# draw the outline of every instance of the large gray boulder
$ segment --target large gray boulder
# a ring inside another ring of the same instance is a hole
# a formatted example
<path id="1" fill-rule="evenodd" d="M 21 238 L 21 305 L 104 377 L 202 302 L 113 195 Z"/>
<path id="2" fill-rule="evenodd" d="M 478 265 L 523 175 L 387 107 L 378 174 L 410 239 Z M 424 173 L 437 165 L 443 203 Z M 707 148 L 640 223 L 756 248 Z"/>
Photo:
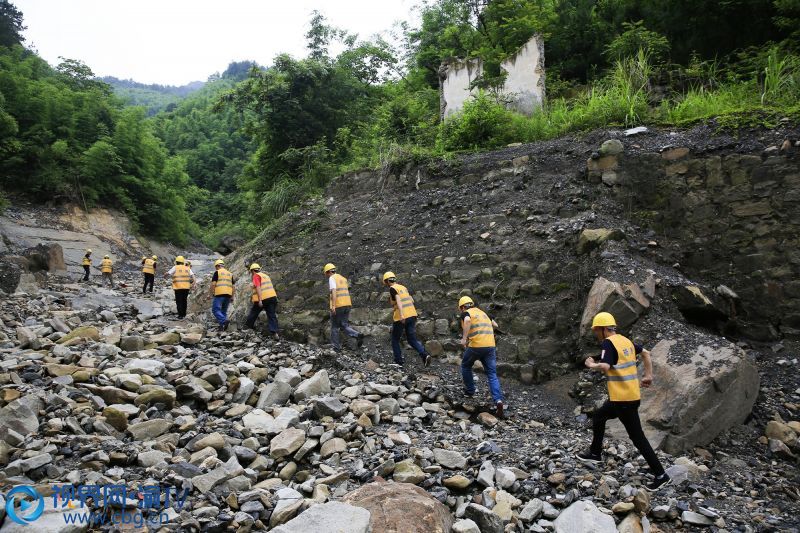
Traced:
<path id="1" fill-rule="evenodd" d="M 615 522 L 613 518 L 603 513 L 591 502 L 582 500 L 574 503 L 560 513 L 554 523 L 556 533 L 617 533 Z"/>
<path id="2" fill-rule="evenodd" d="M 581 320 L 581 333 L 585 335 L 591 334 L 591 325 L 593 317 L 599 312 L 603 311 L 610 312 L 615 318 L 618 326 L 622 329 L 626 329 L 637 321 L 642 314 L 650 307 L 650 300 L 636 283 L 632 283 L 624 285 L 599 276 L 594 282 L 590 290 Z"/>
<path id="3" fill-rule="evenodd" d="M 646 432 L 652 443 L 670 454 L 675 454 L 694 447 L 708 444 L 722 431 L 735 425 L 743 423 L 751 411 L 759 391 L 760 377 L 756 365 L 743 350 L 731 343 L 716 339 L 715 346 L 702 344 L 698 345 L 693 337 L 677 340 L 662 340 L 651 351 L 654 369 L 654 385 L 648 389 L 643 389 L 640 415 Z"/>
<path id="4" fill-rule="evenodd" d="M 24 437 L 37 431 L 39 426 L 39 410 L 43 408 L 43 402 L 39 397 L 32 395 L 27 395 L 11 402 L 0 410 L 0 439 L 4 440 L 17 439 L 21 436 Z M 16 445 L 16 442 L 9 442 Z"/>
<path id="5" fill-rule="evenodd" d="M 370 533 L 370 512 L 363 508 L 335 501 L 313 506 L 298 516 L 286 523 L 273 529 L 273 533 L 301 533 L 320 532 L 353 533 Z"/>

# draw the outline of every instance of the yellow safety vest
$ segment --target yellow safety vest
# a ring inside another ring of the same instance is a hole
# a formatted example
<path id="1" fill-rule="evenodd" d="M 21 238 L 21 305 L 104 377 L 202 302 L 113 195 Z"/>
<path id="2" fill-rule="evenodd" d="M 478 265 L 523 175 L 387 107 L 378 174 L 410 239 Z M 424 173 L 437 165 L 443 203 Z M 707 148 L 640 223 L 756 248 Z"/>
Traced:
<path id="1" fill-rule="evenodd" d="M 223 268 L 216 271 L 217 275 L 217 279 L 214 292 L 215 296 L 232 295 L 233 293 L 233 281 L 231 272 Z"/>
<path id="2" fill-rule="evenodd" d="M 336 286 L 334 303 L 336 308 L 351 306 L 352 304 L 349 292 L 347 279 L 338 274 L 333 274 L 333 278 L 335 282 Z"/>
<path id="3" fill-rule="evenodd" d="M 266 274 L 262 272 L 257 272 L 255 275 L 261 278 L 261 291 L 262 301 L 272 297 L 278 297 L 270 277 Z M 251 301 L 255 303 L 259 301 L 258 292 L 256 286 L 253 284 Z"/>
<path id="4" fill-rule="evenodd" d="M 470 328 L 468 334 L 468 347 L 474 348 L 491 347 L 496 347 L 492 324 L 491 320 L 486 313 L 475 307 L 467 309 L 467 312 L 470 316 Z"/>
<path id="5" fill-rule="evenodd" d="M 91 261 L 90 257 L 84 256 L 82 261 L 82 265 L 85 266 L 91 266 Z"/>
<path id="6" fill-rule="evenodd" d="M 640 400 L 640 388 L 636 363 L 636 353 L 634 345 L 629 339 L 619 334 L 608 337 L 617 350 L 618 358 L 617 364 L 613 366 L 606 372 L 609 397 L 610 401 L 635 401 Z"/>
<path id="7" fill-rule="evenodd" d="M 181 264 L 175 266 L 175 270 L 172 276 L 172 287 L 174 290 L 189 289 L 191 288 L 191 283 L 190 268 L 185 265 L 179 265 Z"/>
<path id="8" fill-rule="evenodd" d="M 144 264 L 142 270 L 143 273 L 151 274 L 155 274 L 155 266 L 156 262 L 152 259 L 148 258 L 144 260 Z"/>
<path id="9" fill-rule="evenodd" d="M 101 262 L 101 272 L 104 273 L 111 273 L 112 271 L 112 260 L 110 259 L 103 259 Z"/>
<path id="10" fill-rule="evenodd" d="M 405 286 L 396 283 L 390 286 L 398 292 L 394 299 L 390 298 L 393 308 L 393 321 L 399 321 L 403 318 L 409 318 L 418 316 L 417 312 L 415 308 L 413 299 Z M 402 307 L 403 315 L 401 318 L 400 311 Z"/>

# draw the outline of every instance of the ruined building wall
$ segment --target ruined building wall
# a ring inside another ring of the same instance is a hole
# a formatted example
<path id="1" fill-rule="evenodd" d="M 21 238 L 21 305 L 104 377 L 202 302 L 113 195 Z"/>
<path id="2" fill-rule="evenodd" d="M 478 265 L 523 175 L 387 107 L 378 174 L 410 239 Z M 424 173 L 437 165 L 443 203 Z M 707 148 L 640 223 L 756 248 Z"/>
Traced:
<path id="1" fill-rule="evenodd" d="M 508 101 L 508 107 L 524 114 L 530 114 L 542 105 L 545 95 L 544 46 L 541 36 L 534 35 L 515 55 L 502 63 L 501 68 L 508 74 L 501 92 L 504 99 Z M 466 60 L 454 59 L 442 64 L 440 71 L 440 106 L 441 116 L 445 118 L 461 110 L 465 102 L 477 93 L 477 89 L 471 89 L 472 83 L 481 76 L 483 67 L 481 59 L 472 59 Z"/>

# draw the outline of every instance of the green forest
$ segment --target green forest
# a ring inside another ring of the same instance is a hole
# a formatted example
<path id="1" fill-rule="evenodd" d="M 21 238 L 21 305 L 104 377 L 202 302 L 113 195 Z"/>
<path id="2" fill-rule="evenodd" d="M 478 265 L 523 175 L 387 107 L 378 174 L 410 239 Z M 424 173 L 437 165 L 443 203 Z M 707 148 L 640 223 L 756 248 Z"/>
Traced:
<path id="1" fill-rule="evenodd" d="M 615 126 L 683 126 L 711 120 L 718 128 L 769 126 L 800 115 L 800 0 L 738 0 L 686 2 L 675 0 L 430 0 L 418 4 L 418 24 L 402 23 L 399 38 L 362 39 L 344 29 L 332 27 L 320 13 L 311 13 L 306 34 L 308 55 L 301 58 L 280 54 L 264 67 L 248 61 L 235 62 L 202 84 L 181 91 L 97 78 L 81 59 L 64 59 L 53 67 L 24 45 L 24 15 L 9 0 L 0 0 L 0 185 L 5 194 L 123 209 L 143 234 L 178 244 L 199 240 L 214 248 L 226 237 L 248 238 L 311 195 L 317 194 L 332 177 L 346 170 L 387 165 L 550 138 L 568 133 Z M 503 84 L 502 63 L 536 32 L 544 36 L 547 101 L 532 117 L 517 114 L 504 108 L 496 90 Z M 485 74 L 474 83 L 480 92 L 460 113 L 442 122 L 439 117 L 439 65 L 450 57 L 481 57 Z"/>

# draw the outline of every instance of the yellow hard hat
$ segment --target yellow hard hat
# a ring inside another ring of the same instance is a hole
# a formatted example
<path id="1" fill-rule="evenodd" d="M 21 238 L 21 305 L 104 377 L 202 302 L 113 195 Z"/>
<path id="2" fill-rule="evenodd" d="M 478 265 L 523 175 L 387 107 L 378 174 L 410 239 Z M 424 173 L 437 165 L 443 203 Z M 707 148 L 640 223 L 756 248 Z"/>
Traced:
<path id="1" fill-rule="evenodd" d="M 85 252 L 88 253 L 92 253 L 92 250 L 90 249 L 86 249 Z"/>
<path id="2" fill-rule="evenodd" d="M 396 278 L 396 276 L 393 272 L 389 271 L 387 271 L 383 276 L 383 280 L 384 282 L 390 279 L 392 279 Z"/>
<path id="3" fill-rule="evenodd" d="M 152 258 L 152 260 L 156 260 L 159 258 L 155 255 L 153 255 Z"/>
<path id="4" fill-rule="evenodd" d="M 592 328 L 599 327 L 616 327 L 616 322 L 614 316 L 607 312 L 600 312 L 594 316 L 592 323 Z"/>
<path id="5" fill-rule="evenodd" d="M 220 259 L 217 259 L 214 263 L 215 266 L 221 265 L 225 265 L 224 260 Z"/>
<path id="6" fill-rule="evenodd" d="M 181 264 L 185 263 L 185 259 L 184 256 L 180 255 L 176 257 L 175 261 L 177 264 Z"/>
<path id="7" fill-rule="evenodd" d="M 336 266 L 335 265 L 331 263 L 327 263 L 323 268 L 323 273 L 326 273 L 330 271 L 334 271 L 336 270 Z"/>
<path id="8" fill-rule="evenodd" d="M 261 266 L 257 263 L 252 263 L 249 268 L 249 270 L 260 270 L 261 268 Z"/>
<path id="9" fill-rule="evenodd" d="M 104 259 L 108 259 L 110 258 L 109 255 L 104 255 Z"/>
<path id="10" fill-rule="evenodd" d="M 464 296 L 460 298 L 458 305 L 460 307 L 462 307 L 469 304 L 474 305 L 474 301 L 468 296 Z"/>

